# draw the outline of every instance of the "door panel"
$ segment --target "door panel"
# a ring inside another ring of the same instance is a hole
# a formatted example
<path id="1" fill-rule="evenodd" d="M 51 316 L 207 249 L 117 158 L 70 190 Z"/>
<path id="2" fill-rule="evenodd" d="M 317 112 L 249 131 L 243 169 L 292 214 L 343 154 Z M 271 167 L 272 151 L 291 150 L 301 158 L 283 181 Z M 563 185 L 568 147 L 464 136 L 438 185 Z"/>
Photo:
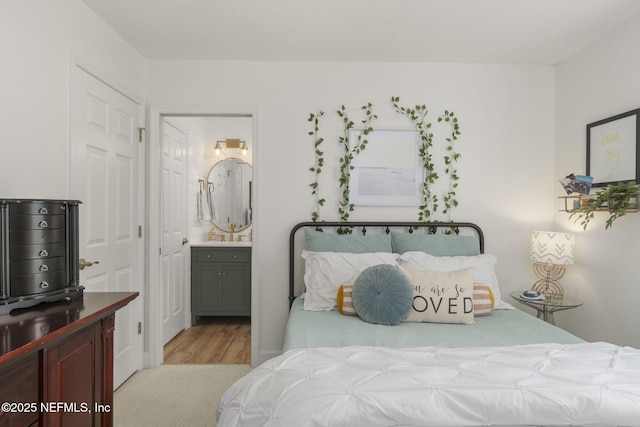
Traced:
<path id="1" fill-rule="evenodd" d="M 164 120 L 163 125 L 162 163 L 162 260 L 162 299 L 163 345 L 184 329 L 187 320 L 185 302 L 186 298 L 185 269 L 188 247 L 183 242 L 187 235 L 185 214 L 187 207 L 186 202 L 187 136 L 183 131 Z"/>
<path id="2" fill-rule="evenodd" d="M 70 194 L 83 202 L 80 206 L 80 256 L 88 261 L 100 262 L 80 271 L 80 280 L 86 292 L 123 291 L 142 291 L 141 239 L 137 236 L 139 188 L 139 151 L 136 128 L 139 105 L 77 67 L 75 71 Z M 138 298 L 117 312 L 114 337 L 114 387 L 118 387 L 127 378 L 140 368 L 142 350 L 141 337 L 138 333 L 138 322 L 142 321 L 142 298 Z"/>

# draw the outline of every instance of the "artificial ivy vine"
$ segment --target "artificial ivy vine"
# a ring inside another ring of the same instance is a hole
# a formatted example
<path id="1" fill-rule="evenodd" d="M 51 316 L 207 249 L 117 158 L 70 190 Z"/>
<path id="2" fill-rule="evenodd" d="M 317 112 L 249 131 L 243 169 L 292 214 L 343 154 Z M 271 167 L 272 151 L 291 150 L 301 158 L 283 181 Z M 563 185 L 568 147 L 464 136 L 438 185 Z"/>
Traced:
<path id="1" fill-rule="evenodd" d="M 426 105 L 417 105 L 413 108 L 403 107 L 399 105 L 399 97 L 392 97 L 391 102 L 395 110 L 409 119 L 417 130 L 420 138 L 419 154 L 422 161 L 425 174 L 422 189 L 423 198 L 418 213 L 418 220 L 426 222 L 430 220 L 432 213 L 436 212 L 438 208 L 438 196 L 431 193 L 431 186 L 439 177 L 437 173 L 432 159 L 431 148 L 433 145 L 433 135 L 430 131 L 432 124 L 426 120 L 428 112 Z"/>
<path id="2" fill-rule="evenodd" d="M 455 117 L 453 112 L 445 110 L 444 115 L 438 118 L 438 122 L 444 121 L 450 124 L 451 128 L 450 137 L 446 138 L 448 144 L 446 148 L 448 154 L 444 156 L 445 172 L 448 176 L 449 188 L 443 199 L 445 206 L 443 213 L 448 215 L 448 219 L 451 220 L 451 210 L 459 205 L 456 196 L 456 190 L 458 186 L 459 177 L 455 165 L 460 157 L 459 153 L 455 151 L 454 142 L 460 134 L 459 126 L 457 117 Z"/>
<path id="3" fill-rule="evenodd" d="M 420 138 L 419 153 L 425 173 L 422 188 L 422 203 L 419 207 L 418 216 L 419 221 L 429 222 L 434 214 L 438 212 L 440 200 L 431 188 L 439 178 L 433 158 L 432 151 L 434 135 L 431 131 L 432 123 L 427 120 L 428 110 L 426 105 L 417 105 L 412 108 L 400 106 L 400 97 L 391 97 L 391 103 L 396 112 L 406 117 L 413 125 L 418 132 Z M 350 141 L 351 131 L 356 124 L 350 118 L 344 104 L 336 112 L 343 122 L 343 135 L 337 140 L 343 147 L 343 156 L 339 157 L 340 167 L 339 186 L 343 195 L 338 205 L 339 222 L 347 222 L 355 207 L 349 200 L 350 191 L 349 184 L 351 172 L 354 168 L 352 160 L 366 148 L 368 142 L 367 137 L 373 130 L 372 123 L 378 117 L 373 112 L 372 103 L 360 107 L 365 117 L 361 121 L 362 131 L 358 133 L 357 142 Z M 448 188 L 442 199 L 444 206 L 441 212 L 451 220 L 451 212 L 458 204 L 456 194 L 459 178 L 455 165 L 461 156 L 455 149 L 455 142 L 461 133 L 457 118 L 453 112 L 445 110 L 444 114 L 437 118 L 438 122 L 447 122 L 450 126 L 450 133 L 446 139 L 447 143 L 444 159 L 444 171 L 448 180 Z M 314 127 L 308 134 L 314 138 L 315 163 L 309 170 L 314 173 L 314 180 L 310 185 L 315 201 L 316 208 L 310 217 L 314 223 L 320 220 L 320 209 L 325 203 L 325 199 L 320 197 L 319 184 L 319 177 L 324 165 L 324 153 L 319 149 L 324 139 L 319 136 L 319 123 L 324 113 L 320 111 L 315 114 L 310 114 L 308 120 Z M 350 233 L 352 229 L 341 229 L 340 233 Z"/>
<path id="4" fill-rule="evenodd" d="M 316 208 L 314 212 L 312 212 L 311 218 L 314 223 L 320 220 L 320 208 L 325 204 L 325 199 L 320 197 L 319 186 L 319 176 L 324 165 L 324 153 L 319 149 L 324 139 L 319 136 L 319 124 L 320 118 L 324 115 L 324 111 L 320 111 L 316 114 L 311 113 L 308 121 L 313 124 L 313 130 L 308 133 L 310 135 L 314 137 L 314 148 L 315 160 L 314 165 L 309 170 L 314 173 L 315 180 L 309 185 L 312 189 L 312 195 L 314 196 Z"/>
<path id="5" fill-rule="evenodd" d="M 399 97 L 392 97 L 391 102 L 395 110 L 410 120 L 418 132 L 420 137 L 419 155 L 422 160 L 425 173 L 423 184 L 423 203 L 419 207 L 418 217 L 419 221 L 428 222 L 433 214 L 437 212 L 439 207 L 439 199 L 431 190 L 431 186 L 440 178 L 436 171 L 431 151 L 434 135 L 430 130 L 433 123 L 427 121 L 428 110 L 425 105 L 417 105 L 412 108 L 399 106 Z M 457 118 L 453 112 L 445 110 L 444 114 L 437 119 L 438 123 L 444 121 L 451 125 L 450 136 L 446 138 L 447 144 L 446 149 L 447 153 L 444 157 L 445 171 L 449 184 L 447 191 L 443 198 L 444 209 L 442 211 L 451 221 L 451 210 L 459 204 L 455 196 L 459 178 L 455 164 L 461 156 L 455 149 L 454 142 L 461 133 Z"/>
<path id="6" fill-rule="evenodd" d="M 365 113 L 365 118 L 361 121 L 363 129 L 358 135 L 356 143 L 351 146 L 350 136 L 350 132 L 355 125 L 348 115 L 344 104 L 337 111 L 338 116 L 342 119 L 344 127 L 344 134 L 339 137 L 339 143 L 342 144 L 344 155 L 339 159 L 340 163 L 340 169 L 339 186 L 342 191 L 342 200 L 339 202 L 338 211 L 341 223 L 348 221 L 350 214 L 354 209 L 354 204 L 349 202 L 350 189 L 349 188 L 350 175 L 354 167 L 352 164 L 355 157 L 363 151 L 368 143 L 366 136 L 374 130 L 371 124 L 378 116 L 373 113 L 372 104 L 368 103 L 360 108 Z M 343 232 L 348 233 L 352 230 L 348 229 Z"/>

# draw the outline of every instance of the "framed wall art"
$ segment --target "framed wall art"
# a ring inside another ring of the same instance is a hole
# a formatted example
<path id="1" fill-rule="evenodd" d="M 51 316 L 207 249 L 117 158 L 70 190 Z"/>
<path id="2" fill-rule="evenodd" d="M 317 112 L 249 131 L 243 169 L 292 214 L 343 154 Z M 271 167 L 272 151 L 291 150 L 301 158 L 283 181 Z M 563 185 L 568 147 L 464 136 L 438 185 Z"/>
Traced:
<path id="1" fill-rule="evenodd" d="M 587 125 L 587 148 L 586 175 L 593 176 L 593 187 L 601 187 L 620 182 L 634 181 L 640 184 L 640 109 L 637 109 L 601 120 Z"/>
<path id="2" fill-rule="evenodd" d="M 350 192 L 349 196 L 350 202 L 359 205 L 392 206 L 419 206 L 422 202 L 422 190 L 424 175 L 422 164 L 419 154 L 419 146 L 420 138 L 418 132 L 414 130 L 375 130 L 364 136 L 361 130 L 351 130 L 349 136 L 352 147 L 358 140 L 358 135 L 367 139 L 368 143 L 365 149 L 356 156 L 352 163 L 353 169 L 350 174 L 349 186 Z"/>

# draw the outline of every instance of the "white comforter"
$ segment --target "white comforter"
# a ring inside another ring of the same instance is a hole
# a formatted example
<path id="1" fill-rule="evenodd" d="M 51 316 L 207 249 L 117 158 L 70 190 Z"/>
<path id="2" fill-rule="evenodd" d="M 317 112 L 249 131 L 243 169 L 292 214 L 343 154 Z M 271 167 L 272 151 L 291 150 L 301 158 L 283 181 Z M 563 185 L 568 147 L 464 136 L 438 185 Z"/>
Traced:
<path id="1" fill-rule="evenodd" d="M 602 426 L 640 426 L 640 350 L 603 343 L 566 344 L 543 344 L 487 348 L 443 348 L 427 347 L 401 350 L 375 347 L 320 348 L 292 350 L 263 364 L 233 385 L 222 398 L 218 410 L 218 427 L 253 426 L 343 426 L 348 427 L 399 426 L 485 426 L 489 425 Z"/>

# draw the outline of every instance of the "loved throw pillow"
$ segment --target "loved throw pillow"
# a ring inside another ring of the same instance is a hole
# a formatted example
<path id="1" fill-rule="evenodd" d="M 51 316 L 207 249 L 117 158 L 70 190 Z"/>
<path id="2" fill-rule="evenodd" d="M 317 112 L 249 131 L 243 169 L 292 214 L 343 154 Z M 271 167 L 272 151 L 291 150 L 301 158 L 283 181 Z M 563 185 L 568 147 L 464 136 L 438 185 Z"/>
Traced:
<path id="1" fill-rule="evenodd" d="M 443 272 L 400 267 L 409 280 L 413 290 L 413 303 L 408 315 L 403 321 L 408 322 L 424 322 L 470 324 L 474 323 L 473 302 L 473 278 L 475 269 L 473 267 L 455 271 Z"/>

